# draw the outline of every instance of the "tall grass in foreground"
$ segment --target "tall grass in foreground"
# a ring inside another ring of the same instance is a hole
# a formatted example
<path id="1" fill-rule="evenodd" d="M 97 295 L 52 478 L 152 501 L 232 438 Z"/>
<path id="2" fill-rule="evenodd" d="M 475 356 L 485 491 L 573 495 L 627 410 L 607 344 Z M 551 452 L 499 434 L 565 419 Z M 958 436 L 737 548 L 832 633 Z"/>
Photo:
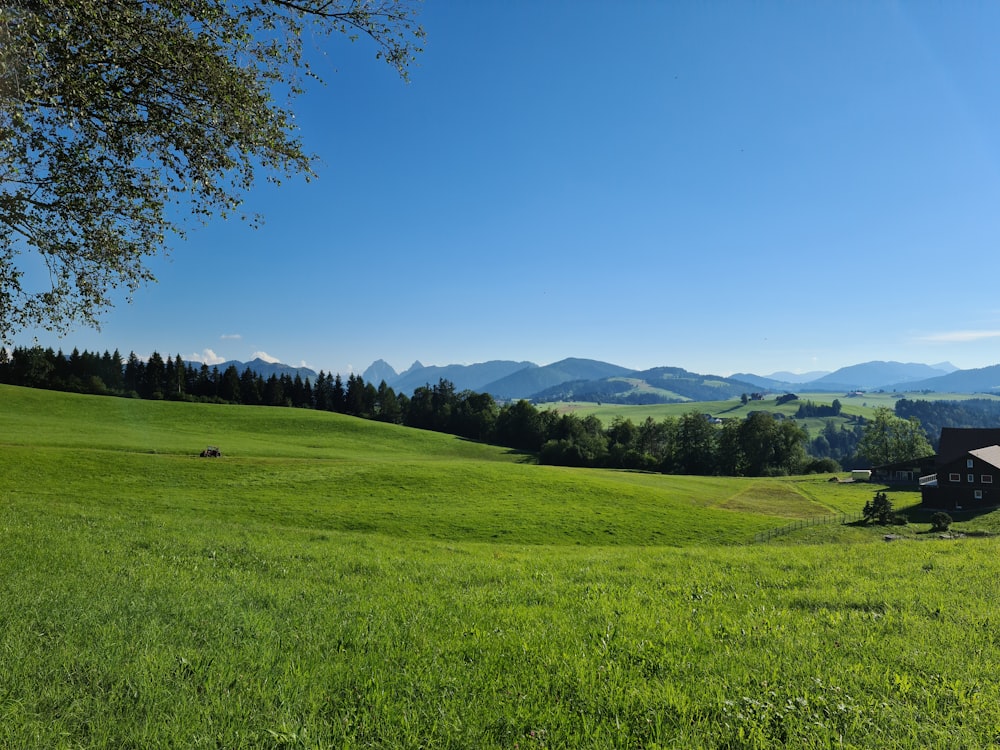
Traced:
<path id="1" fill-rule="evenodd" d="M 742 747 L 984 747 L 1000 737 L 1000 692 L 995 674 L 1000 630 L 989 582 L 999 547 L 994 539 L 809 546 L 666 548 L 538 547 L 401 540 L 369 535 L 265 529 L 185 517 L 179 522 L 86 514 L 61 518 L 8 502 L 0 512 L 3 553 L 0 557 L 0 747 L 451 747 Z"/>

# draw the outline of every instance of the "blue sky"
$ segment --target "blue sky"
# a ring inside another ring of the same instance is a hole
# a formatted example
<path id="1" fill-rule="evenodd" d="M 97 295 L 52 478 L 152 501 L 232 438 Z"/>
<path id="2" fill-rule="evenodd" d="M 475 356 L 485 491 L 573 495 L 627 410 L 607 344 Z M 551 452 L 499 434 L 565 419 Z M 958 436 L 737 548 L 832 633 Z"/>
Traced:
<path id="1" fill-rule="evenodd" d="M 256 356 L 346 374 L 382 357 L 396 368 L 507 359 L 547 364 L 569 356 L 597 359 L 639 369 L 667 364 L 705 373 L 832 370 L 867 360 L 950 362 L 962 369 L 1000 364 L 1000 3 L 628 2 L 490 0 L 462 3 L 428 1 L 421 10 L 427 46 L 404 84 L 364 41 L 334 40 L 318 64 L 327 82 L 297 102 L 297 118 L 306 147 L 320 158 L 318 179 L 257 187 L 246 205 L 265 214 L 263 228 L 222 220 L 196 229 L 153 267 L 159 281 L 105 316 L 101 332 L 79 329 L 62 339 L 36 334 L 43 346 L 180 355 L 212 362 Z"/>

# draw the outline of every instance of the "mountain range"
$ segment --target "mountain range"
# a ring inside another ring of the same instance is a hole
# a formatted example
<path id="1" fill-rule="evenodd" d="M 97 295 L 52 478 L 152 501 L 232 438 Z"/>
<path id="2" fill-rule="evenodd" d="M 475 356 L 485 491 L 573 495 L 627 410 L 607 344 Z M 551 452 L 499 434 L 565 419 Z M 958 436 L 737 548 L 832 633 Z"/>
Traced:
<path id="1" fill-rule="evenodd" d="M 276 362 L 269 362 L 260 358 L 256 358 L 247 362 L 235 360 L 229 360 L 217 365 L 213 365 L 209 368 L 217 368 L 220 373 L 224 373 L 230 366 L 234 366 L 241 375 L 248 368 L 265 379 L 273 375 L 280 377 L 286 374 L 293 378 L 297 375 L 304 379 L 309 378 L 311 383 L 315 383 L 318 375 L 314 370 L 304 367 L 296 367 Z M 188 362 L 189 365 L 200 366 L 201 362 Z"/>
<path id="2" fill-rule="evenodd" d="M 399 374 L 383 360 L 375 361 L 362 375 L 365 381 L 377 384 L 383 380 L 396 391 L 409 394 L 418 387 L 437 384 L 442 378 L 453 383 L 457 391 L 470 390 L 489 393 L 499 400 L 526 399 L 542 402 L 570 400 L 615 403 L 661 403 L 728 399 L 752 392 L 780 392 L 927 391 L 949 393 L 1000 393 L 1000 365 L 962 371 L 947 362 L 934 365 L 879 361 L 867 362 L 842 368 L 833 372 L 816 372 L 803 375 L 780 372 L 765 376 L 741 372 L 728 377 L 695 373 L 676 367 L 660 367 L 639 371 L 596 360 L 569 358 L 543 367 L 531 362 L 497 361 L 466 365 L 424 366 L 418 361 Z"/>
<path id="3" fill-rule="evenodd" d="M 640 371 L 591 359 L 569 358 L 544 366 L 528 361 L 497 360 L 465 365 L 427 366 L 417 361 L 400 373 L 382 359 L 375 361 L 361 374 L 365 381 L 377 385 L 384 381 L 397 392 L 409 395 L 417 388 L 448 379 L 458 391 L 468 390 L 489 393 L 499 400 L 529 399 L 541 403 L 567 400 L 640 404 L 729 399 L 754 392 L 844 392 L 865 391 L 965 393 L 1000 393 L 1000 365 L 962 371 L 946 362 L 933 365 L 884 361 L 874 361 L 848 366 L 832 372 L 820 371 L 802 374 L 779 371 L 766 376 L 740 372 L 729 376 L 693 373 L 678 367 L 659 367 Z M 275 375 L 299 376 L 315 383 L 317 374 L 313 369 L 266 361 L 258 358 L 247 362 L 232 360 L 215 365 L 221 372 L 233 365 L 240 372 L 247 368 L 266 378 Z"/>

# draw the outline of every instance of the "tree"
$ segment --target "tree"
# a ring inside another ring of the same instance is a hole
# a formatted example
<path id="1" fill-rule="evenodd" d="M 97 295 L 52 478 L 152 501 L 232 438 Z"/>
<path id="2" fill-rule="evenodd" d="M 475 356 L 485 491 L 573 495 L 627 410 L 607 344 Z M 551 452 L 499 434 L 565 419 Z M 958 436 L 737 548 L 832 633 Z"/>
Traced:
<path id="1" fill-rule="evenodd" d="M 269 406 L 287 406 L 284 386 L 278 376 L 272 373 L 266 382 L 262 396 L 262 403 Z"/>
<path id="2" fill-rule="evenodd" d="M 241 380 L 237 369 L 235 365 L 229 365 L 223 373 L 219 385 L 219 390 L 218 395 L 224 401 L 236 404 L 241 403 Z"/>
<path id="3" fill-rule="evenodd" d="M 361 375 L 357 375 L 353 373 L 349 375 L 346 388 L 345 405 L 345 410 L 347 414 L 354 416 L 360 416 L 364 413 L 365 401 L 365 382 Z"/>
<path id="4" fill-rule="evenodd" d="M 866 521 L 873 521 L 886 526 L 893 518 L 893 505 L 884 491 L 878 491 L 872 500 L 868 501 L 864 507 L 863 512 L 863 516 Z"/>
<path id="5" fill-rule="evenodd" d="M 703 415 L 696 412 L 690 412 L 682 417 L 679 423 L 675 456 L 677 466 L 673 468 L 677 473 L 699 475 L 712 475 L 716 468 L 716 451 L 718 431 Z"/>
<path id="6" fill-rule="evenodd" d="M 318 375 L 313 390 L 314 407 L 316 410 L 327 411 L 331 410 L 332 404 L 331 391 L 332 393 L 332 379 L 328 381 L 331 376 L 327 375 L 322 369 Z"/>
<path id="7" fill-rule="evenodd" d="M 184 237 L 186 214 L 200 221 L 234 214 L 260 171 L 276 182 L 287 176 L 312 174 L 312 161 L 296 136 L 291 104 L 306 78 L 314 78 L 302 42 L 339 33 L 372 39 L 380 56 L 406 78 L 408 66 L 420 49 L 423 31 L 415 22 L 417 0 L 146 0 L 9 0 L 0 7 L 0 261 L 0 332 L 11 338 L 20 329 L 37 326 L 65 332 L 75 323 L 95 324 L 118 287 L 132 292 L 153 279 L 147 259 L 166 250 L 169 237 Z M 48 272 L 44 283 L 29 275 L 29 253 L 36 253 Z"/>
<path id="8" fill-rule="evenodd" d="M 246 367 L 240 376 L 239 391 L 241 403 L 248 405 L 258 405 L 262 399 L 261 390 L 262 379 L 249 367 Z"/>
<path id="9" fill-rule="evenodd" d="M 857 451 L 859 455 L 871 462 L 873 466 L 885 465 L 932 455 L 934 452 L 921 428 L 919 420 L 915 418 L 903 419 L 894 415 L 889 407 L 876 407 L 872 418 L 866 423 Z"/>
<path id="10" fill-rule="evenodd" d="M 158 352 L 154 351 L 150 356 L 145 364 L 144 377 L 140 393 L 143 398 L 163 398 L 166 381 L 165 364 L 162 357 Z"/>
<path id="11" fill-rule="evenodd" d="M 497 441 L 502 445 L 522 450 L 533 451 L 538 451 L 548 437 L 546 426 L 543 422 L 542 415 L 534 405 L 523 399 L 501 408 L 497 417 L 495 431 Z M 413 409 L 413 398 L 410 404 L 411 413 Z M 414 391 L 414 400 L 418 392 Z"/>
<path id="12" fill-rule="evenodd" d="M 340 375 L 339 373 L 335 376 L 330 395 L 331 406 L 331 410 L 338 413 L 344 413 L 346 406 L 346 392 Z"/>
<path id="13" fill-rule="evenodd" d="M 143 388 L 143 384 L 145 367 L 135 354 L 131 351 L 125 366 L 123 376 L 123 384 L 124 388 L 129 394 L 133 393 L 137 394 Z"/>
<path id="14" fill-rule="evenodd" d="M 467 390 L 458 394 L 452 418 L 452 424 L 455 434 L 468 438 L 481 441 L 486 441 L 490 439 L 493 433 L 499 409 L 490 393 L 478 393 Z"/>
<path id="15" fill-rule="evenodd" d="M 403 413 L 400 406 L 400 403 L 393 389 L 387 385 L 386 381 L 382 379 L 377 390 L 377 407 L 376 412 L 378 420 L 386 422 L 399 423 L 402 421 Z"/>

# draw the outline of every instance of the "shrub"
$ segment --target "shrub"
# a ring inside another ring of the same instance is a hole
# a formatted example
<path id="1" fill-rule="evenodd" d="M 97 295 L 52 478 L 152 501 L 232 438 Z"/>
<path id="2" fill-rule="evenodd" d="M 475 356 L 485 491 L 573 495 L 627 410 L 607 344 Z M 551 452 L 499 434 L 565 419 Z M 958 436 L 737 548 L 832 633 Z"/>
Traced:
<path id="1" fill-rule="evenodd" d="M 933 514 L 931 518 L 931 531 L 947 531 L 953 521 L 949 514 L 940 511 Z"/>

